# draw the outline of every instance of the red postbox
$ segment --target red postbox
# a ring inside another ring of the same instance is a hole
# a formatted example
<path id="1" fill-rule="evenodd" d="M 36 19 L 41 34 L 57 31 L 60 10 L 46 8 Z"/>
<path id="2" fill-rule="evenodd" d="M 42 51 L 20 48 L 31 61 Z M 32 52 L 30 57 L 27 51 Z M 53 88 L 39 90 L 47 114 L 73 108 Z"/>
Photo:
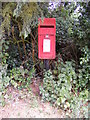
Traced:
<path id="1" fill-rule="evenodd" d="M 44 18 L 44 20 L 39 19 L 38 32 L 38 57 L 41 59 L 55 59 L 56 53 L 55 47 L 55 43 L 56 29 L 56 22 L 55 18 Z"/>

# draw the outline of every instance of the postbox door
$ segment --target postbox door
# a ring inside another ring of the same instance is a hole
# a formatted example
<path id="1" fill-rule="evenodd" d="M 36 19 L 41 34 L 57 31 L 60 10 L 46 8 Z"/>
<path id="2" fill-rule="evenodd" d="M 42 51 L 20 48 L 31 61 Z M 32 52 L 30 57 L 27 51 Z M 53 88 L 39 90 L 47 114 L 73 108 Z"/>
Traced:
<path id="1" fill-rule="evenodd" d="M 47 52 L 50 53 L 51 49 L 50 51 L 51 46 L 51 42 L 50 38 L 44 38 L 43 41 L 43 53 Z"/>
<path id="2" fill-rule="evenodd" d="M 40 35 L 39 38 L 39 49 L 38 47 L 39 51 L 39 58 L 42 59 L 54 59 L 55 57 L 55 36 L 53 35 L 48 35 L 48 37 L 45 36 L 47 35 Z"/>

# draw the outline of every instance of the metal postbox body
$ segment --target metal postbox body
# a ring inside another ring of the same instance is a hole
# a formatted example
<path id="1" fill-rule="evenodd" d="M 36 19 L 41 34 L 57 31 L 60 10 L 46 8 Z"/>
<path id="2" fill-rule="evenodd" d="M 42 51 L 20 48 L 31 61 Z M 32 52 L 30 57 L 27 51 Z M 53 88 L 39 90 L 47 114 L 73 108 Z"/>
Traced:
<path id="1" fill-rule="evenodd" d="M 38 31 L 38 57 L 41 59 L 55 59 L 56 53 L 55 47 L 55 43 L 56 29 L 56 22 L 55 18 L 44 18 L 43 22 L 40 18 L 39 20 Z"/>

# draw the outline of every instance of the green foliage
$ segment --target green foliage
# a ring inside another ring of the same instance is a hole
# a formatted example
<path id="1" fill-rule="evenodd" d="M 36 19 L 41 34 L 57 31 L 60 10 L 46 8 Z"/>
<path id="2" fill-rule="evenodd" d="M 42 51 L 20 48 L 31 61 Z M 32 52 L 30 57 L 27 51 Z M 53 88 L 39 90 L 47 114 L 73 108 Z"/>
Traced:
<path id="1" fill-rule="evenodd" d="M 44 84 L 43 82 L 43 89 L 45 89 L 43 92 L 47 92 L 42 94 L 42 98 L 45 97 L 45 95 L 49 94 L 48 95 L 47 97 L 46 95 L 46 99 L 48 97 L 50 97 L 51 101 L 50 99 L 49 101 L 55 102 L 56 105 L 59 105 L 65 103 L 65 101 L 71 99 L 70 92 L 71 94 L 71 90 L 73 86 L 73 83 L 77 82 L 75 81 L 76 77 L 75 71 L 73 69 L 70 62 L 66 62 L 65 66 L 62 62 L 57 66 L 58 68 L 58 77 L 57 75 L 56 80 L 53 76 L 51 71 L 46 72 L 43 80 Z M 55 74 L 55 69 L 54 72 Z M 42 89 L 40 90 L 42 91 Z"/>
<path id="2" fill-rule="evenodd" d="M 19 2 L 13 3 L 14 2 L 7 3 L 3 2 L 5 3 L 2 3 L 2 10 L 2 14 L 0 14 L 2 17 L 3 18 L 0 25 L 0 31 L 2 32 L 0 35 L 0 62 L 2 63 L 0 66 L 0 100 L 0 104 L 3 104 L 4 106 L 4 97 L 6 90 L 9 85 L 12 85 L 17 88 L 26 88 L 29 90 L 30 90 L 29 85 L 31 82 L 31 80 L 35 71 L 34 67 L 33 69 L 33 64 L 32 59 L 29 55 L 30 58 L 27 60 L 30 62 L 25 62 L 25 66 L 27 63 L 27 65 L 29 69 L 25 70 L 24 69 L 20 67 L 22 61 L 19 54 L 20 54 L 20 51 L 23 53 L 22 44 L 18 44 L 20 40 L 18 39 L 21 39 L 19 35 L 22 33 L 25 35 L 24 37 L 26 38 L 27 37 L 26 33 L 27 31 L 29 35 L 30 34 L 31 26 L 32 26 L 35 25 L 33 20 L 35 19 L 36 21 L 35 17 L 37 14 L 37 3 L 17 3 Z M 20 30 L 16 29 L 16 27 L 18 24 L 19 21 L 21 26 L 17 26 L 20 27 L 22 28 Z M 31 47 L 30 45 L 29 53 L 30 55 L 30 51 Z M 24 33 L 23 33 L 23 29 L 26 32 Z M 25 56 L 23 55 L 23 60 Z M 31 68 L 32 66 L 32 70 L 30 70 Z M 21 10 L 20 8 L 21 6 Z M 35 13 L 36 11 L 36 15 Z M 18 17 L 17 15 L 18 13 Z M 30 60 L 31 58 L 31 62 Z M 32 24 L 33 22 L 33 25 Z M 20 48 L 21 46 L 21 49 Z"/>
<path id="3" fill-rule="evenodd" d="M 60 1 L 60 5 L 59 3 L 56 8 L 52 11 L 52 9 L 49 13 L 49 14 L 50 15 L 46 14 L 47 16 L 45 17 L 55 17 L 56 19 L 56 42 L 57 48 L 56 46 L 57 53 L 60 53 L 61 50 L 62 52 L 63 59 L 68 60 L 73 59 L 77 62 L 80 59 L 78 59 L 80 56 L 80 50 L 87 45 L 87 47 L 90 43 L 89 44 L 90 38 L 90 12 L 88 8 L 90 7 L 90 2 L 85 3 L 82 2 L 78 3 L 80 2 L 75 2 L 67 3 L 69 2 L 61 3 Z M 69 48 L 73 47 L 72 48 L 72 49 Z"/>
<path id="4" fill-rule="evenodd" d="M 38 9 L 38 4 L 33 2 L 27 3 L 29 2 L 14 2 L 16 3 L 11 2 L 9 3 L 2 3 L 2 19 L 3 17 L 1 24 L 1 30 L 5 36 L 5 41 L 6 40 L 8 44 L 10 42 L 8 53 L 9 54 L 9 58 L 7 60 L 8 67 L 10 64 L 10 69 L 12 69 L 12 67 L 19 67 L 21 64 L 22 60 L 28 59 L 29 62 L 30 60 L 31 66 L 30 66 L 31 68 L 34 62 L 33 60 L 32 62 L 32 54 L 31 56 L 33 50 L 31 49 L 37 49 L 37 46 L 33 45 L 32 47 L 33 41 L 35 42 L 34 44 L 38 43 L 37 42 L 36 40 L 37 38 L 33 36 L 33 31 L 35 31 L 35 35 L 37 33 L 36 30 L 33 30 L 32 33 L 31 32 L 31 30 L 38 26 L 38 17 L 42 16 L 41 15 L 41 12 L 39 8 Z M 29 56 L 27 59 L 28 53 L 29 51 Z M 28 50 L 27 51 L 27 46 L 29 46 Z M 30 35 L 31 33 L 32 34 L 31 37 Z M 29 35 L 29 38 L 27 38 L 28 36 Z M 1 47 L 0 49 L 2 49 Z M 37 58 L 37 55 L 36 56 Z"/>
<path id="5" fill-rule="evenodd" d="M 9 42 L 5 40 L 5 38 L 3 34 L 0 36 L 1 41 L 0 42 L 0 58 L 3 60 L 1 62 L 3 67 L 6 63 L 6 61 L 9 55 L 8 55 L 7 51 L 9 47 Z"/>
<path id="6" fill-rule="evenodd" d="M 12 15 L 16 5 L 16 3 L 11 2 L 9 3 L 3 3 L 2 6 L 2 15 L 4 19 L 2 22 L 1 27 L 2 27 L 2 31 L 5 31 L 6 28 L 9 32 L 10 30 L 10 25 L 11 15 Z"/>
<path id="7" fill-rule="evenodd" d="M 85 107 L 84 105 L 88 100 L 88 90 L 86 89 L 81 92 L 78 95 L 78 87 L 80 87 L 76 84 L 78 84 L 78 77 L 77 79 L 78 74 L 75 71 L 74 64 L 72 64 L 72 62 L 67 61 L 65 64 L 59 60 L 58 61 L 56 65 L 56 69 L 54 71 L 53 69 L 53 74 L 50 70 L 46 72 L 45 73 L 43 81 L 43 87 L 40 86 L 40 92 L 42 96 L 42 99 L 50 102 L 53 104 L 54 104 L 59 107 L 63 108 L 65 110 L 70 110 L 72 114 L 71 118 L 72 117 L 83 117 L 81 116 L 86 117 L 84 116 L 88 117 L 88 115 L 86 114 L 82 114 L 82 111 L 87 113 L 86 109 L 85 111 Z M 85 87 L 84 85 L 83 87 Z"/>
<path id="8" fill-rule="evenodd" d="M 30 91 L 29 83 L 30 85 L 34 72 L 35 74 L 35 69 L 30 70 L 34 63 L 35 62 L 33 58 L 36 57 L 37 61 L 38 61 L 37 57 L 37 51 L 35 51 L 36 53 L 32 54 L 35 49 L 37 50 L 37 36 L 33 37 L 35 36 L 37 32 L 38 18 L 41 17 L 55 17 L 56 19 L 56 43 L 57 53 L 62 53 L 61 57 L 62 56 L 69 58 L 69 59 L 70 60 L 65 62 L 65 59 L 62 63 L 62 60 L 58 58 L 56 62 L 56 64 L 53 71 L 49 70 L 48 72 L 45 72 L 43 82 L 43 87 L 40 87 L 40 92 L 42 95 L 43 100 L 46 100 L 57 106 L 62 108 L 65 110 L 70 110 L 71 112 L 71 117 L 87 117 L 87 106 L 85 106 L 85 104 L 88 100 L 88 93 L 87 86 L 89 81 L 90 75 L 89 73 L 90 69 L 89 63 L 90 55 L 90 51 L 88 47 L 89 42 L 90 38 L 90 18 L 89 20 L 90 14 L 88 10 L 89 4 L 90 3 L 80 3 L 76 2 L 68 3 L 70 2 L 65 2 L 58 4 L 56 8 L 52 10 L 49 9 L 49 4 L 47 3 L 30 3 L 23 1 L 25 2 L 9 3 L 3 3 L 2 8 L 2 14 L 3 20 L 0 27 L 2 28 L 2 35 L 0 35 L 1 39 L 0 44 L 0 57 L 2 60 L 0 66 L 0 104 L 5 105 L 4 96 L 8 86 L 13 85 L 14 87 L 19 89 L 26 88 Z M 70 61 L 75 58 L 74 57 L 70 57 L 71 54 L 74 54 L 77 65 Z M 24 59 L 25 56 L 24 56 L 25 48 L 29 56 L 27 59 Z M 22 66 L 23 62 L 27 69 L 24 70 Z M 24 53 L 22 47 L 24 43 Z M 20 57 L 20 53 L 22 54 L 23 57 Z M 74 49 L 70 49 L 71 46 Z M 11 24 L 12 20 L 14 23 Z M 66 57 L 66 54 L 70 54 L 68 55 Z M 11 68 L 8 69 L 8 66 Z M 9 42 L 11 42 L 10 46 Z M 13 66 L 11 67 L 9 65 Z"/>
<path id="9" fill-rule="evenodd" d="M 0 66 L 0 105 L 4 105 L 3 106 L 5 105 L 3 94 L 5 94 L 6 90 L 4 89 L 9 85 L 9 81 L 10 79 L 7 75 L 7 68 L 8 64 L 6 63 L 8 56 L 9 56 L 7 52 L 8 48 L 8 44 L 10 44 L 5 40 L 5 36 L 6 35 L 2 34 L 0 36 L 1 41 L 0 42 L 0 63 L 1 61 Z"/>
<path id="10" fill-rule="evenodd" d="M 81 49 L 82 53 L 82 57 L 80 59 L 80 65 L 86 65 L 87 68 L 87 65 L 90 59 L 90 51 L 88 47 L 89 46 L 86 46 Z"/>
<path id="11" fill-rule="evenodd" d="M 22 31 L 20 32 L 20 36 L 23 35 L 24 35 L 24 38 L 28 37 L 28 36 L 30 33 L 32 28 L 37 27 L 38 23 L 38 19 L 42 14 L 42 12 L 38 6 L 39 5 L 35 2 L 28 2 L 24 3 L 26 2 L 20 2 L 22 3 L 17 3 L 16 9 L 14 9 L 13 16 L 15 16 L 16 20 L 20 20 L 18 21 L 22 22 Z"/>
<path id="12" fill-rule="evenodd" d="M 79 69 L 79 73 L 78 78 L 79 76 L 78 82 L 79 80 L 78 85 L 80 88 L 84 88 L 84 89 L 87 88 L 88 83 L 90 78 L 90 67 L 89 63 L 90 57 L 90 51 L 88 47 L 86 46 L 81 49 L 82 53 L 82 57 L 80 59 L 80 65 L 81 69 Z M 88 87 L 89 87 L 89 86 L 88 85 Z M 81 90 L 82 90 L 83 89 L 81 89 Z"/>
<path id="13" fill-rule="evenodd" d="M 40 91 L 42 91 L 39 93 L 42 93 L 42 98 L 45 100 L 50 101 L 54 101 L 53 96 L 54 93 L 52 95 L 53 90 L 54 91 L 54 87 L 56 86 L 54 86 L 56 82 L 53 80 L 54 78 L 51 71 L 50 70 L 47 72 L 45 72 L 45 76 L 43 80 L 43 87 L 44 88 L 40 87 Z"/>
<path id="14" fill-rule="evenodd" d="M 13 69 L 9 71 L 11 72 L 7 74 L 9 75 L 11 80 L 10 81 L 11 85 L 13 85 L 16 89 L 16 87 L 20 89 L 25 88 L 29 89 L 29 86 L 31 82 L 31 80 L 33 77 L 35 70 L 36 69 L 32 68 L 31 71 L 26 70 L 28 69 L 24 70 L 22 66 L 19 68 L 13 68 Z"/>
<path id="15" fill-rule="evenodd" d="M 7 63 L 6 65 L 4 64 L 5 65 L 0 65 L 0 105 L 4 106 L 5 104 L 4 97 L 6 90 L 7 86 L 8 87 L 10 79 L 8 75 L 7 77 Z M 5 59 L 5 61 L 6 61 L 6 60 Z"/>
<path id="16" fill-rule="evenodd" d="M 30 85 L 32 81 L 30 80 L 32 79 L 35 72 L 35 69 L 33 68 L 32 67 L 31 71 L 26 70 L 28 69 L 24 70 L 23 67 L 18 68 L 14 68 L 7 73 L 7 67 L 6 69 L 7 65 L 6 67 L 4 66 L 2 70 L 1 72 L 0 70 L 0 74 L 2 74 L 2 78 L 0 80 L 2 80 L 0 84 L 0 96 L 1 94 L 0 99 L 0 105 L 4 106 L 5 104 L 4 97 L 7 90 L 8 86 L 12 86 L 11 85 L 16 88 L 20 89 L 25 88 L 29 91 L 31 90 Z"/>
<path id="17" fill-rule="evenodd" d="M 38 4 L 34 2 L 11 2 L 9 3 L 3 3 L 2 6 L 2 16 L 4 20 L 3 20 L 1 25 L 3 32 L 6 28 L 10 33 L 11 29 L 11 19 L 14 18 L 14 21 L 17 21 L 17 19 L 22 23 L 22 27 L 20 35 L 23 34 L 25 38 L 29 35 L 27 34 L 30 34 L 31 29 L 32 25 L 33 27 L 37 27 L 36 26 L 38 23 L 38 16 L 42 14 L 41 13 L 40 8 L 38 8 Z"/>
<path id="18" fill-rule="evenodd" d="M 73 118 L 88 118 L 88 105 L 86 105 L 86 104 L 88 100 L 88 91 L 86 90 L 79 93 L 81 94 L 77 96 L 72 96 L 72 98 L 70 102 L 70 107 L 71 111 L 72 111 L 70 116 Z"/>

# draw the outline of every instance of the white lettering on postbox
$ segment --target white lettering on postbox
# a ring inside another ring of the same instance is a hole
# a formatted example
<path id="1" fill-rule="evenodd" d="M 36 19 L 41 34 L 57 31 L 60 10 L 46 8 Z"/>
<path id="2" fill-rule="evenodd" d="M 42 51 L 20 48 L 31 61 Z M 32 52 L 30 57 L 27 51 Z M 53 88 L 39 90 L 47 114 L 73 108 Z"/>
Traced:
<path id="1" fill-rule="evenodd" d="M 44 39 L 43 42 L 43 52 L 50 52 L 50 39 Z"/>

